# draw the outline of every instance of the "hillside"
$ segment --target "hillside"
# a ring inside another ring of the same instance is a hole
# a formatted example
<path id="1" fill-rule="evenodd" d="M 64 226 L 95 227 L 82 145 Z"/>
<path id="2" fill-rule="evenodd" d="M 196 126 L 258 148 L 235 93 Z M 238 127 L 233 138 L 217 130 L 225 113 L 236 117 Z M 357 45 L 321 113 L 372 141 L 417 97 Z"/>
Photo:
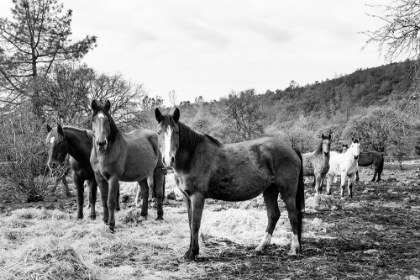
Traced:
<path id="1" fill-rule="evenodd" d="M 342 76 L 335 79 L 318 82 L 304 86 L 300 86 L 292 83 L 289 87 L 283 90 L 279 89 L 272 91 L 268 90 L 261 98 L 268 99 L 267 103 L 277 103 L 282 112 L 282 115 L 292 118 L 297 115 L 303 115 L 307 116 L 324 114 L 328 118 L 332 117 L 338 111 L 345 112 L 350 109 L 354 111 L 358 107 L 362 107 L 391 105 L 396 101 L 400 100 L 409 94 L 412 83 L 415 63 L 408 60 L 400 63 L 393 63 L 374 68 L 360 69 L 351 74 Z"/>

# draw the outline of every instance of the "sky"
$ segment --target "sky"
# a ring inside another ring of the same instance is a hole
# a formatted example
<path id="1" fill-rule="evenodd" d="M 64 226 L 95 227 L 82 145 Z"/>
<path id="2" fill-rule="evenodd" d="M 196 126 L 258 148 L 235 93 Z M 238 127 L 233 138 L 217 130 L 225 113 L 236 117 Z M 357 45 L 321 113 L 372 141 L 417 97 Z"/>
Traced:
<path id="1" fill-rule="evenodd" d="M 349 74 L 360 68 L 368 68 L 386 64 L 376 45 L 369 45 L 362 51 L 368 38 L 359 32 L 378 29 L 383 23 L 367 14 L 380 14 L 380 9 L 365 5 L 387 4 L 388 0 L 288 0 L 119 0 L 63 0 L 64 8 L 73 10 L 72 37 L 74 42 L 88 35 L 98 36 L 98 46 L 84 57 L 82 61 L 99 72 L 109 74 L 121 73 L 124 78 L 143 85 L 150 96 L 160 95 L 169 103 L 168 92 L 176 91 L 177 101 L 193 101 L 200 95 L 207 101 L 226 97 L 229 93 L 253 88 L 259 93 L 288 87 L 292 80 L 302 85 L 333 78 L 341 74 Z M 0 5 L 0 17 L 10 17 L 11 0 L 1 0 Z"/>

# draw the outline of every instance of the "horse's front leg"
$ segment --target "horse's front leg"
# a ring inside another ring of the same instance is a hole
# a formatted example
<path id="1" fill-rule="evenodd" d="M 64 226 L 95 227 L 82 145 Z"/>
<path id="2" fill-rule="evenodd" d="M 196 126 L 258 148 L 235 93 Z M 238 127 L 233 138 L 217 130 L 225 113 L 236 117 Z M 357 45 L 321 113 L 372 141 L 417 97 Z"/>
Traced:
<path id="1" fill-rule="evenodd" d="M 326 193 L 327 195 L 331 195 L 331 186 L 333 178 L 335 175 L 328 174 L 326 175 L 327 177 L 327 186 Z"/>
<path id="2" fill-rule="evenodd" d="M 348 195 L 351 199 L 353 196 L 352 188 L 353 186 L 353 182 L 355 181 L 356 177 L 356 176 L 357 175 L 353 174 L 349 176 L 348 183 Z"/>
<path id="3" fill-rule="evenodd" d="M 344 193 L 345 185 L 346 173 L 344 172 L 341 173 L 341 179 L 340 177 L 341 181 L 340 183 L 341 193 L 341 199 L 344 199 Z"/>
<path id="4" fill-rule="evenodd" d="M 83 219 L 83 214 L 84 194 L 84 187 L 83 182 L 84 184 L 84 179 L 82 178 L 74 172 L 73 176 L 74 182 L 76 189 L 77 193 L 76 197 L 77 203 L 77 219 Z"/>
<path id="5" fill-rule="evenodd" d="M 101 194 L 101 198 L 103 210 L 103 219 L 104 223 L 108 224 L 109 217 L 108 202 L 108 192 L 109 188 L 108 183 L 100 174 L 95 173 L 95 179 L 100 190 Z"/>
<path id="6" fill-rule="evenodd" d="M 161 169 L 163 168 L 157 167 L 154 173 L 154 190 L 156 202 L 157 212 L 157 220 L 163 220 L 163 208 L 164 190 L 165 170 Z"/>
<path id="7" fill-rule="evenodd" d="M 316 176 L 315 174 L 315 187 L 316 195 L 319 195 L 322 191 L 322 185 L 321 174 L 317 174 Z"/>
<path id="8" fill-rule="evenodd" d="M 115 233 L 115 212 L 117 204 L 119 191 L 119 182 L 117 177 L 115 176 L 109 178 L 108 183 L 109 187 L 108 196 L 108 201 L 107 201 L 109 212 L 109 216 L 108 223 L 111 233 Z"/>
<path id="9" fill-rule="evenodd" d="M 90 208 L 90 213 L 89 217 L 93 220 L 96 219 L 96 215 L 95 206 L 97 198 L 97 184 L 95 178 L 92 178 L 87 180 L 87 183 L 89 187 L 89 201 L 91 209 Z"/>
<path id="10" fill-rule="evenodd" d="M 142 219 L 147 219 L 148 211 L 148 204 L 149 192 L 149 188 L 147 182 L 147 178 L 146 178 L 141 181 L 138 182 L 140 186 L 140 192 L 142 200 L 141 211 L 140 216 L 141 214 Z"/>
<path id="11" fill-rule="evenodd" d="M 195 194 L 190 195 L 191 205 L 191 213 L 190 230 L 191 234 L 190 239 L 190 248 L 185 255 L 184 258 L 188 260 L 194 260 L 199 253 L 199 231 L 201 223 L 202 214 L 205 200 L 204 195 L 198 192 L 193 193 Z"/>

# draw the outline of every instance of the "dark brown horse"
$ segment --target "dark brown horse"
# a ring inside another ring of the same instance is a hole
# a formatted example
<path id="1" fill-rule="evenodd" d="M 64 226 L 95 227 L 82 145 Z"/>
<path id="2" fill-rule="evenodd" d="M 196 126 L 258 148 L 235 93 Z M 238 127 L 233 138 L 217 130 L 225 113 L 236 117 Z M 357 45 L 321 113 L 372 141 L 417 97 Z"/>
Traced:
<path id="1" fill-rule="evenodd" d="M 108 224 L 111 232 L 114 232 L 115 226 L 115 221 L 114 212 L 116 204 L 119 187 L 119 181 L 132 182 L 138 181 L 141 189 L 141 195 L 143 199 L 141 213 L 142 218 L 146 218 L 148 213 L 148 204 L 149 190 L 147 180 L 154 180 L 155 184 L 157 213 L 157 219 L 163 219 L 163 211 L 162 207 L 163 195 L 164 166 L 161 159 L 160 151 L 158 145 L 158 136 L 156 132 L 145 129 L 139 129 L 126 133 L 119 130 L 109 112 L 111 103 L 107 100 L 104 106 L 97 104 L 96 100 L 93 100 L 91 105 L 92 109 L 92 129 L 94 137 L 93 143 L 93 147 L 90 159 L 91 164 L 94 171 L 96 180 L 100 188 L 104 215 L 104 222 Z"/>
<path id="2" fill-rule="evenodd" d="M 263 193 L 265 204 L 267 209 L 268 223 L 265 234 L 256 251 L 262 251 L 264 247 L 270 243 L 272 234 L 280 215 L 277 199 L 280 193 L 286 205 L 292 229 L 293 235 L 289 254 L 296 255 L 301 248 L 301 240 L 304 203 L 304 187 L 301 155 L 279 139 L 273 138 L 264 138 L 232 144 L 224 145 L 210 136 L 197 133 L 179 121 L 180 112 L 177 108 L 173 115 L 163 115 L 157 108 L 155 114 L 158 124 L 158 132 L 162 138 L 161 147 L 165 165 L 174 169 L 176 184 L 183 194 L 188 212 L 190 231 L 190 246 L 183 258 L 194 261 L 199 252 L 199 231 L 205 199 L 210 198 L 228 201 L 242 201 L 251 199 Z"/>
<path id="3" fill-rule="evenodd" d="M 330 148 L 331 144 L 331 135 L 325 137 L 322 133 L 321 141 L 315 151 L 308 153 L 302 155 L 303 160 L 303 164 L 304 176 L 314 176 L 315 190 L 317 196 L 322 190 L 322 185 L 323 179 L 327 173 L 329 169 Z"/>
<path id="4" fill-rule="evenodd" d="M 55 164 L 63 164 L 64 161 L 67 154 L 70 154 L 70 165 L 73 172 L 73 178 L 77 193 L 77 218 L 82 220 L 83 216 L 84 188 L 84 182 L 86 181 L 89 188 L 89 200 L 91 211 L 89 216 L 92 220 L 96 218 L 95 207 L 97 192 L 97 185 L 92 167 L 90 163 L 90 156 L 92 148 L 92 138 L 87 130 L 66 126 L 62 127 L 59 123 L 57 127 L 51 128 L 48 124 L 47 126 L 48 136 L 47 134 L 46 142 L 48 149 L 48 160 L 47 164 L 51 170 Z"/>
<path id="5" fill-rule="evenodd" d="M 381 179 L 380 177 L 382 173 L 384 164 L 384 157 L 382 153 L 375 151 L 371 151 L 369 152 L 361 152 L 359 156 L 358 163 L 359 166 L 369 166 L 373 165 L 374 169 L 374 175 L 371 181 L 374 182 L 376 178 L 376 175 L 378 175 L 377 180 L 378 183 Z M 359 181 L 359 173 L 357 170 L 356 177 L 356 181 Z"/>

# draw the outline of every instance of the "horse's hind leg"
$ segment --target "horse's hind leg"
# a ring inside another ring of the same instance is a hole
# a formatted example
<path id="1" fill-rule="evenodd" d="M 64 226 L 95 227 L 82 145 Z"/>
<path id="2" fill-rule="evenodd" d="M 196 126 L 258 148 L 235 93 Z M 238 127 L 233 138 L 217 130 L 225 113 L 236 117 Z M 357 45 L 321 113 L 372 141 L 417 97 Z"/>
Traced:
<path id="1" fill-rule="evenodd" d="M 135 205 L 136 207 L 140 207 L 139 205 L 139 201 L 141 198 L 141 194 L 140 196 L 141 190 L 141 188 L 139 184 L 137 184 L 136 189 Z"/>
<path id="2" fill-rule="evenodd" d="M 138 182 L 140 186 L 140 190 L 142 199 L 141 213 L 141 217 L 146 218 L 147 218 L 148 212 L 148 206 L 149 188 L 147 182 L 147 178 L 143 179 L 143 180 Z"/>
<path id="3" fill-rule="evenodd" d="M 264 247 L 270 244 L 272 235 L 275 228 L 276 224 L 280 217 L 280 213 L 277 201 L 278 196 L 279 192 L 275 185 L 272 185 L 266 189 L 263 193 L 264 200 L 267 212 L 268 222 L 266 232 L 263 237 L 260 243 L 256 248 L 255 251 L 259 252 L 263 252 Z"/>
<path id="4" fill-rule="evenodd" d="M 120 211 L 120 189 L 118 184 L 118 187 L 116 201 L 116 211 Z"/>
<path id="5" fill-rule="evenodd" d="M 300 250 L 301 246 L 300 245 L 300 236 L 299 238 L 300 233 L 300 229 L 299 229 L 301 226 L 298 215 L 298 210 L 296 206 L 296 197 L 294 196 L 290 196 L 283 200 L 285 202 L 293 234 L 292 238 L 291 247 L 290 252 L 289 250 L 289 255 L 297 255 Z"/>
<path id="6" fill-rule="evenodd" d="M 83 219 L 83 213 L 84 195 L 84 184 L 83 186 L 84 181 L 85 180 L 76 174 L 74 174 L 73 177 L 77 193 L 76 197 L 77 201 L 77 218 L 79 219 Z"/>

